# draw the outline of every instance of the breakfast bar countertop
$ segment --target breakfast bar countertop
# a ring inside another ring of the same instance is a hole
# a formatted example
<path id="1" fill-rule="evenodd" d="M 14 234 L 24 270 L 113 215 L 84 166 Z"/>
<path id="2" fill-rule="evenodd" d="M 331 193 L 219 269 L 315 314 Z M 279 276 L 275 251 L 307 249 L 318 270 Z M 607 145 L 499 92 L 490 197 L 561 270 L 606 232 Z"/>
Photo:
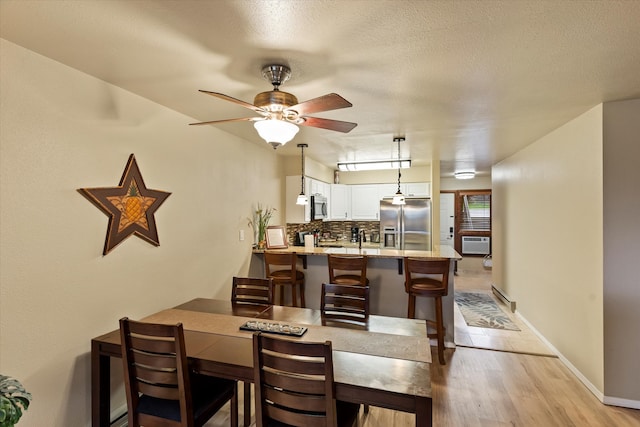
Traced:
<path id="1" fill-rule="evenodd" d="M 427 258 L 439 258 L 462 259 L 461 255 L 457 253 L 454 249 L 448 246 L 439 246 L 430 251 L 389 249 L 366 247 L 359 248 L 343 247 L 339 248 L 333 247 L 318 247 L 308 248 L 304 246 L 289 246 L 288 248 L 276 249 L 267 249 L 273 252 L 294 252 L 300 255 L 323 255 L 336 254 L 359 255 L 365 255 L 372 258 L 402 258 L 406 257 Z M 254 249 L 252 253 L 260 254 L 266 250 L 260 249 Z"/>

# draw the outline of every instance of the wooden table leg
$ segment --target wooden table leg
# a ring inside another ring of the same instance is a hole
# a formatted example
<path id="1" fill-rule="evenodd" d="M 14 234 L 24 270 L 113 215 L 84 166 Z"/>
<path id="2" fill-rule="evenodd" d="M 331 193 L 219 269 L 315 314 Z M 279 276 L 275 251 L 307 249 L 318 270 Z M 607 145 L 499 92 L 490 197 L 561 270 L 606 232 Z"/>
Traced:
<path id="1" fill-rule="evenodd" d="M 244 398 L 243 402 L 244 416 L 244 427 L 249 427 L 251 423 L 251 382 L 243 382 Z"/>
<path id="2" fill-rule="evenodd" d="M 432 399 L 424 397 L 416 397 L 416 427 L 432 427 L 433 423 L 432 416 Z"/>
<path id="3" fill-rule="evenodd" d="M 101 355 L 98 343 L 92 341 L 91 360 L 91 382 L 92 422 L 92 427 L 109 427 L 110 423 L 110 357 L 105 355 Z"/>

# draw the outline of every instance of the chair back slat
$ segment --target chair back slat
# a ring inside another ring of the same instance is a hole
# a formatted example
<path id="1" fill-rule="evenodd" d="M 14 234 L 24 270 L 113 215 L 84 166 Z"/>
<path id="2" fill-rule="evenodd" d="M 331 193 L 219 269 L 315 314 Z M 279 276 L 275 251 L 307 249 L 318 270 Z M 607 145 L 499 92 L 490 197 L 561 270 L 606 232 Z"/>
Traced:
<path id="1" fill-rule="evenodd" d="M 366 275 L 368 259 L 367 256 L 347 256 L 328 254 L 329 281 L 332 283 L 338 283 L 342 279 L 347 279 L 349 284 L 354 284 L 367 285 L 367 280 Z"/>
<path id="2" fill-rule="evenodd" d="M 119 321 L 122 344 L 123 365 L 125 373 L 125 384 L 128 408 L 137 408 L 141 395 L 157 398 L 176 401 L 180 409 L 180 421 L 177 425 L 193 425 L 193 406 L 183 330 L 182 324 L 173 325 L 153 324 L 135 321 L 124 318 Z M 139 414 L 130 412 L 130 425 L 140 425 Z"/>
<path id="3" fill-rule="evenodd" d="M 411 286 L 418 284 L 428 285 L 433 290 L 443 292 L 442 296 L 448 295 L 448 285 L 450 265 L 450 259 L 446 258 L 428 258 L 430 259 L 404 257 L 405 283 L 405 288 L 406 292 L 411 293 Z"/>
<path id="4" fill-rule="evenodd" d="M 367 322 L 369 317 L 370 309 L 369 296 L 370 290 L 369 286 L 332 284 L 323 283 L 321 294 L 321 312 L 324 320 L 350 320 L 362 322 Z"/>
<path id="5" fill-rule="evenodd" d="M 296 273 L 297 256 L 296 253 L 279 253 L 266 251 L 264 254 L 266 277 L 273 276 L 275 272 L 279 272 L 275 275 L 280 275 L 288 280 L 295 281 Z"/>
<path id="6" fill-rule="evenodd" d="M 234 276 L 232 286 L 232 294 L 231 301 L 234 303 L 263 304 L 272 305 L 274 296 L 273 291 L 273 279 L 269 278 L 265 279 L 261 278 L 235 277 Z"/>
<path id="7" fill-rule="evenodd" d="M 335 427 L 337 423 L 335 393 L 331 342 L 315 343 L 296 341 L 268 336 L 264 334 L 256 333 L 253 338 L 254 354 L 254 365 L 256 388 L 256 419 L 258 427 L 269 425 L 270 420 L 291 425 L 306 426 L 328 426 Z"/>

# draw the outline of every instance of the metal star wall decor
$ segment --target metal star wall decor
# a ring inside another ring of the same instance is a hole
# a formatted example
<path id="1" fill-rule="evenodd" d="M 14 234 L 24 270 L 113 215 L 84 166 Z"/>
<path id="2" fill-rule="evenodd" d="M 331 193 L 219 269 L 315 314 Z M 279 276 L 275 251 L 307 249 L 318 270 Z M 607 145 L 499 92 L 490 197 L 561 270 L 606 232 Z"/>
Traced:
<path id="1" fill-rule="evenodd" d="M 88 188 L 77 189 L 82 194 L 109 217 L 109 222 L 103 255 L 107 255 L 113 248 L 132 235 L 136 235 L 154 245 L 159 247 L 159 241 L 154 214 L 171 193 L 146 188 L 135 158 L 131 153 L 118 187 Z"/>

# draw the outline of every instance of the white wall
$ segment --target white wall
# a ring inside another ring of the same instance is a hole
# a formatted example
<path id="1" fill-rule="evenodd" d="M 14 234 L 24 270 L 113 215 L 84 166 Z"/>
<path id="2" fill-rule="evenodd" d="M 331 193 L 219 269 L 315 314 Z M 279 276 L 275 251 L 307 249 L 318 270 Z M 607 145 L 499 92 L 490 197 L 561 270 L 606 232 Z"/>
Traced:
<path id="1" fill-rule="evenodd" d="M 602 105 L 599 105 L 547 135 L 492 168 L 492 188 L 493 280 L 509 297 L 517 302 L 518 311 L 574 366 L 602 393 L 604 385 L 603 368 L 603 259 L 602 138 Z"/>
<path id="2" fill-rule="evenodd" d="M 638 263 L 640 259 L 640 170 L 638 164 L 640 158 L 640 99 L 625 101 L 604 103 L 604 126 L 604 200 L 604 334 L 605 394 L 611 403 L 624 404 L 616 399 L 634 400 L 640 409 L 640 335 L 637 328 L 640 324 L 640 282 L 638 278 Z"/>
<path id="3" fill-rule="evenodd" d="M 18 378 L 33 395 L 33 402 L 19 424 L 25 426 L 88 426 L 90 422 L 90 338 L 117 328 L 120 316 L 138 318 L 196 297 L 229 297 L 231 276 L 247 274 L 253 234 L 246 222 L 256 202 L 276 206 L 281 202 L 281 166 L 272 149 L 244 141 L 211 127 L 188 127 L 191 119 L 0 39 L 0 294 L 0 373 Z M 155 214 L 160 244 L 157 248 L 136 237 L 130 237 L 106 256 L 102 256 L 108 217 L 77 192 L 77 188 L 117 186 L 130 153 L 134 153 L 147 187 L 173 193 Z M 125 404 L 121 391 L 115 397 L 114 406 Z M 240 243 L 238 236 L 241 229 L 246 231 L 246 240 Z"/>

